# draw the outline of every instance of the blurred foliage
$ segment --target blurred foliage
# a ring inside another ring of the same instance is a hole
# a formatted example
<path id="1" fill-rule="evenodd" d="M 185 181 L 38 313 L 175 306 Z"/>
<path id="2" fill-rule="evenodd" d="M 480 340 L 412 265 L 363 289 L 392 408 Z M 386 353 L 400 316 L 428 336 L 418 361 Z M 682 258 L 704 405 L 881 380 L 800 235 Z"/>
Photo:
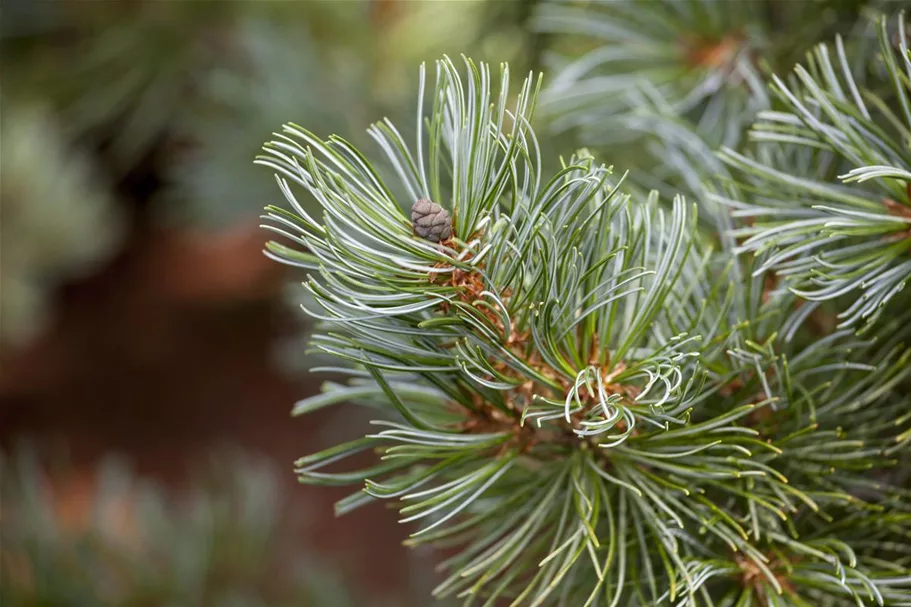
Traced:
<path id="1" fill-rule="evenodd" d="M 2 527 L 0 604 L 21 607 L 45 605 L 66 606 L 106 605 L 155 606 L 197 605 L 242 606 L 347 606 L 356 604 L 333 571 L 301 547 L 290 524 L 277 473 L 269 462 L 235 451 L 220 453 L 194 475 L 185 495 L 170 494 L 148 479 L 135 476 L 121 459 L 108 457 L 91 476 L 81 475 L 57 458 L 41 458 L 25 447 L 10 456 L 0 456 L 2 479 Z"/>
<path id="2" fill-rule="evenodd" d="M 4 97 L 0 128 L 3 134 L 3 152 L 0 156 L 0 198 L 2 205 L 0 271 L 0 345 L 18 345 L 30 339 L 43 325 L 49 313 L 51 288 L 60 282 L 82 276 L 90 272 L 106 259 L 120 242 L 121 222 L 108 191 L 100 185 L 90 158 L 68 144 L 60 134 L 52 115 L 41 105 L 12 102 Z"/>

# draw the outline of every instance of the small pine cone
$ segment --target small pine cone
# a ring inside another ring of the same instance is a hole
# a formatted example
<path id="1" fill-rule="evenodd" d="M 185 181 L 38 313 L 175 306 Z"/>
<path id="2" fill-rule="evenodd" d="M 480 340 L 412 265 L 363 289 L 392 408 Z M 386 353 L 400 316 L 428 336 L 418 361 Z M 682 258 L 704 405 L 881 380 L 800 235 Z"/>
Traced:
<path id="1" fill-rule="evenodd" d="M 411 217 L 415 234 L 422 238 L 438 243 L 448 240 L 452 234 L 452 226 L 450 214 L 439 205 L 428 199 L 420 199 L 414 203 L 411 212 Z"/>

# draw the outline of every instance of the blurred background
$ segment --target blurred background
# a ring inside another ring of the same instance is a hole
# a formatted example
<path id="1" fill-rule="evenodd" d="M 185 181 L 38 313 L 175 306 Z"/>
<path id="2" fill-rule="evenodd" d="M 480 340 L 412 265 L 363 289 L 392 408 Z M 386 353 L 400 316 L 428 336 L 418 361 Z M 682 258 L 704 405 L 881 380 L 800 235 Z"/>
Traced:
<path id="1" fill-rule="evenodd" d="M 297 311 L 300 277 L 261 255 L 266 233 L 257 227 L 262 206 L 281 201 L 270 172 L 251 163 L 259 148 L 283 122 L 294 121 L 324 136 L 336 133 L 363 145 L 368 124 L 388 115 L 401 129 L 412 123 L 418 65 L 447 53 L 511 64 L 515 74 L 538 66 L 540 42 L 526 25 L 535 0 L 285 0 L 96 0 L 3 0 L 2 9 L 0 200 L 0 524 L 0 604 L 6 605 L 354 605 L 371 607 L 425 605 L 434 582 L 433 556 L 401 548 L 404 533 L 393 512 L 376 506 L 334 519 L 331 504 L 351 491 L 298 486 L 291 468 L 296 458 L 357 434 L 344 408 L 291 419 L 293 403 L 317 391 L 326 377 L 307 373 L 306 322 Z"/>

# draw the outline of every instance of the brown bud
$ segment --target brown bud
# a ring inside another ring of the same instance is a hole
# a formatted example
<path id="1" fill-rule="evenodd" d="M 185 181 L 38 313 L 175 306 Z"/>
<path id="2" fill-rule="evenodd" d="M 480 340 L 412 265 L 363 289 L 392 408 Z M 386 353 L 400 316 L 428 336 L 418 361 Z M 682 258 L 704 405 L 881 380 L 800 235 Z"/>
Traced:
<path id="1" fill-rule="evenodd" d="M 414 203 L 411 212 L 414 233 L 418 236 L 433 242 L 442 242 L 450 238 L 452 234 L 452 226 L 450 214 L 439 205 L 428 199 L 420 199 Z"/>

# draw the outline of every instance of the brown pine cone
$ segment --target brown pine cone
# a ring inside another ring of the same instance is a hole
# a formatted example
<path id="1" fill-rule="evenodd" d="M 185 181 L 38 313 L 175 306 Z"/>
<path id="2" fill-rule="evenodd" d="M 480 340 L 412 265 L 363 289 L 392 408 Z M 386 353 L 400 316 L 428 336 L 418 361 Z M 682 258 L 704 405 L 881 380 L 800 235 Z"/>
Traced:
<path id="1" fill-rule="evenodd" d="M 452 234 L 452 226 L 450 214 L 439 205 L 428 199 L 420 199 L 414 203 L 411 212 L 411 217 L 415 234 L 432 242 L 442 242 L 450 238 Z"/>

